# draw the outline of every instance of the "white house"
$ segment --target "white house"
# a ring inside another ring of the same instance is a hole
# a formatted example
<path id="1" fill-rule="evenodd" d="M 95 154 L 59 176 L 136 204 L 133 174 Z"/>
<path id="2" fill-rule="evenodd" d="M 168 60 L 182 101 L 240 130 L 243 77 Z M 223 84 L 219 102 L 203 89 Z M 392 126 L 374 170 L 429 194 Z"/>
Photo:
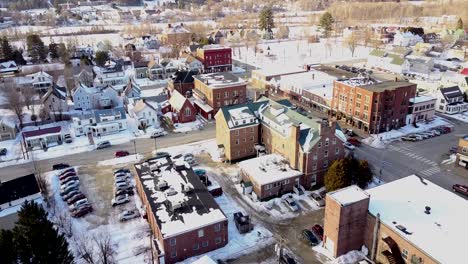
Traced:
<path id="1" fill-rule="evenodd" d="M 119 62 L 120 63 L 109 61 L 104 68 L 94 67 L 94 70 L 96 74 L 94 81 L 94 85 L 97 86 L 101 85 L 104 86 L 110 85 L 114 87 L 117 91 L 122 91 L 124 87 L 127 83 L 128 79 L 123 69 L 123 65 Z"/>
<path id="2" fill-rule="evenodd" d="M 405 61 L 405 54 L 392 53 L 388 51 L 376 49 L 369 54 L 367 62 L 367 66 L 374 68 L 386 70 L 396 73 L 403 73 L 403 65 Z"/>
<path id="3" fill-rule="evenodd" d="M 436 111 L 447 114 L 454 114 L 463 112 L 468 110 L 468 102 L 464 102 L 463 93 L 457 85 L 452 87 L 442 88 L 437 91 L 436 98 L 437 98 L 436 103 Z"/>
<path id="4" fill-rule="evenodd" d="M 78 136 L 90 134 L 94 136 L 99 137 L 105 135 L 116 133 L 123 131 L 127 129 L 127 123 L 125 109 L 122 107 L 116 107 L 118 108 L 93 110 L 87 113 L 76 114 L 72 116 L 73 126 L 75 132 L 75 136 Z"/>
<path id="5" fill-rule="evenodd" d="M 110 86 L 102 87 L 88 87 L 81 83 L 74 91 L 72 95 L 73 100 L 75 109 L 84 111 L 87 110 L 106 108 L 110 108 L 115 107 L 122 106 L 122 100 L 117 91 Z"/>
<path id="6" fill-rule="evenodd" d="M 424 40 L 418 35 L 416 35 L 410 32 L 404 32 L 398 31 L 394 36 L 393 44 L 399 46 L 405 46 L 403 47 L 413 46 L 417 44 L 417 43 L 424 42 Z"/>
<path id="7" fill-rule="evenodd" d="M 53 83 L 53 77 L 47 73 L 41 70 L 35 73 L 24 76 L 18 77 L 16 78 L 16 82 L 19 87 L 24 88 L 32 88 L 37 91 L 44 92 L 45 92 L 50 88 L 52 87 Z"/>
<path id="8" fill-rule="evenodd" d="M 150 126 L 154 128 L 159 127 L 159 123 L 158 114 L 160 111 L 159 107 L 157 103 L 152 104 L 144 100 L 137 100 L 133 106 L 129 108 L 129 113 L 138 123 L 139 128 L 146 126 L 146 127 Z"/>
<path id="9" fill-rule="evenodd" d="M 14 73 L 19 71 L 19 69 L 15 61 L 8 61 L 0 63 L 0 74 L 9 74 Z"/>
<path id="10" fill-rule="evenodd" d="M 429 75 L 434 67 L 434 61 L 432 58 L 424 56 L 410 55 L 406 56 L 405 60 L 402 66 L 402 73 L 416 74 L 419 75 L 425 76 L 429 76 Z"/>

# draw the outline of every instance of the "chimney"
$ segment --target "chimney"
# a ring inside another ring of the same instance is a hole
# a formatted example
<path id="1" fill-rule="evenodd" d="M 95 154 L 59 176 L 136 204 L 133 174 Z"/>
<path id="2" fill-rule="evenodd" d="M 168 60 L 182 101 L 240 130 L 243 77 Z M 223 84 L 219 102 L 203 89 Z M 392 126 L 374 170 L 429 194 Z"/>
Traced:
<path id="1" fill-rule="evenodd" d="M 429 206 L 425 206 L 425 211 L 424 212 L 429 215 L 431 212 L 430 213 L 431 208 Z"/>
<path id="2" fill-rule="evenodd" d="M 398 77 L 395 77 L 395 82 L 399 81 L 398 80 Z"/>
<path id="3" fill-rule="evenodd" d="M 315 78 L 315 74 L 313 72 L 312 76 L 312 80 L 316 79 Z"/>
<path id="4" fill-rule="evenodd" d="M 172 26 L 169 22 L 168 27 L 168 28 L 172 28 Z"/>

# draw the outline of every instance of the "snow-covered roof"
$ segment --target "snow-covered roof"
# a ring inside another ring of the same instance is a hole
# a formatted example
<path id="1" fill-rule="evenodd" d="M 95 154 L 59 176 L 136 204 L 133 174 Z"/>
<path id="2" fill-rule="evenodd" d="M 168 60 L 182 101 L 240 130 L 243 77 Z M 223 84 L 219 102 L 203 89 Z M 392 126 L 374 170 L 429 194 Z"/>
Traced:
<path id="1" fill-rule="evenodd" d="M 422 95 L 424 96 L 417 96 L 414 98 L 410 98 L 410 100 L 408 100 L 412 103 L 416 103 L 414 104 L 426 102 L 434 100 L 436 100 L 436 98 L 430 96 L 426 96 Z"/>
<path id="2" fill-rule="evenodd" d="M 288 179 L 302 175 L 300 171 L 295 170 L 291 168 L 285 158 L 278 154 L 269 154 L 240 162 L 239 165 L 240 169 L 250 177 L 250 179 L 261 185 L 263 185 L 271 183 Z"/>
<path id="3" fill-rule="evenodd" d="M 204 83 L 209 87 L 212 89 L 218 88 L 222 88 L 234 86 L 245 85 L 247 84 L 247 82 L 241 78 L 228 72 L 217 72 L 219 73 L 214 73 L 204 74 L 193 76 L 196 79 Z"/>
<path id="4" fill-rule="evenodd" d="M 182 108 L 187 99 L 186 97 L 185 97 L 176 90 L 174 90 L 171 95 L 170 100 L 169 98 L 169 103 L 172 107 L 178 111 L 180 111 Z"/>
<path id="5" fill-rule="evenodd" d="M 193 262 L 191 263 L 194 264 L 217 264 L 217 262 L 216 262 L 211 258 L 207 255 L 204 255 L 204 256 Z"/>
<path id="6" fill-rule="evenodd" d="M 265 76 L 276 76 L 292 74 L 297 73 L 306 72 L 306 70 L 295 66 L 289 65 L 281 65 L 279 68 L 278 65 L 270 65 L 272 66 L 261 68 L 263 69 L 253 70 L 251 74 L 256 75 L 253 73 L 259 74 Z"/>
<path id="7" fill-rule="evenodd" d="M 450 192 L 427 180 L 414 175 L 413 175 L 367 190 L 370 196 L 369 212 L 375 216 L 379 214 L 382 222 L 405 239 L 420 249 L 440 263 L 458 263 L 466 258 L 466 240 L 468 233 L 466 226 L 466 219 L 468 219 L 468 201 Z M 406 233 L 397 228 L 397 225 L 405 227 Z M 430 207 L 430 214 L 425 213 L 426 206 Z"/>
<path id="8" fill-rule="evenodd" d="M 363 200 L 369 198 L 369 194 L 364 191 L 356 185 L 353 185 L 348 187 L 328 193 L 327 195 L 341 205 L 344 206 Z"/>
<path id="9" fill-rule="evenodd" d="M 201 181 L 188 164 L 184 161 L 182 157 L 174 161 L 169 157 L 162 157 L 150 159 L 142 163 L 134 164 L 139 178 L 142 183 L 148 201 L 162 235 L 165 238 L 202 228 L 209 225 L 226 221 L 228 220 L 216 202 Z"/>

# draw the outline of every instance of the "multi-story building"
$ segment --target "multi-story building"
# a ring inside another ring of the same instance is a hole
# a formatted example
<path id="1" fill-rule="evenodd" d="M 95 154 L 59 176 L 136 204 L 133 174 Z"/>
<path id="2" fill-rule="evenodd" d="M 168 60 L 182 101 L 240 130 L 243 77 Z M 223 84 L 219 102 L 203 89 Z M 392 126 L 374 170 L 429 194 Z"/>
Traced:
<path id="1" fill-rule="evenodd" d="M 13 139 L 16 137 L 18 130 L 16 125 L 13 121 L 12 123 L 9 117 L 8 119 L 8 116 L 2 116 L 0 120 L 0 141 L 8 140 Z"/>
<path id="2" fill-rule="evenodd" d="M 226 160 L 233 161 L 255 156 L 260 148 L 267 153 L 277 153 L 285 157 L 291 167 L 302 172 L 300 182 L 304 187 L 308 188 L 314 185 L 323 185 L 323 177 L 329 165 L 335 160 L 344 157 L 344 151 L 342 141 L 336 134 L 336 123 L 316 118 L 311 118 L 304 116 L 284 105 L 266 98 L 260 98 L 257 102 L 225 107 L 222 107 L 215 117 L 216 121 L 216 133 L 217 143 Z"/>
<path id="3" fill-rule="evenodd" d="M 45 93 L 53 84 L 53 77 L 49 74 L 48 73 L 41 70 L 35 73 L 24 76 L 17 77 L 16 82 L 17 86 L 23 89 L 34 89 L 35 91 Z"/>
<path id="4" fill-rule="evenodd" d="M 428 96 L 417 96 L 414 98 L 410 98 L 410 104 L 408 110 L 408 114 L 406 120 L 406 124 L 410 124 L 422 121 L 430 120 L 434 117 L 435 111 L 435 106 L 436 98 Z"/>
<path id="5" fill-rule="evenodd" d="M 457 149 L 456 160 L 456 164 L 463 167 L 468 168 L 468 135 L 465 135 L 459 139 L 459 141 Z"/>
<path id="6" fill-rule="evenodd" d="M 164 263 L 169 264 L 178 262 L 190 257 L 204 254 L 208 252 L 225 246 L 228 242 L 228 220 L 205 186 L 189 165 L 181 159 L 173 160 L 168 156 L 150 159 L 135 165 L 136 172 L 135 177 L 137 190 L 142 200 L 150 227 L 154 236 L 152 246 L 155 263 Z"/>
<path id="7" fill-rule="evenodd" d="M 468 202 L 464 199 L 419 176 L 412 175 L 365 191 L 353 186 L 336 191 L 327 194 L 324 224 L 324 245 L 335 258 L 352 250 L 360 250 L 364 245 L 367 249 L 368 253 L 367 257 L 375 263 L 413 263 L 417 264 L 454 263 L 464 263 L 466 246 L 463 242 L 468 235 L 465 218 L 468 218 Z"/>
<path id="8" fill-rule="evenodd" d="M 86 110 L 108 108 L 122 106 L 122 99 L 116 90 L 109 86 L 105 87 L 88 87 L 81 83 L 73 92 L 72 96 L 74 104 L 74 108 L 78 110 Z"/>
<path id="9" fill-rule="evenodd" d="M 226 47 L 218 45 L 208 45 L 197 49 L 196 53 L 196 57 L 203 63 L 204 72 L 207 73 L 232 71 L 232 50 L 230 47 Z"/>
<path id="10" fill-rule="evenodd" d="M 194 80 L 193 76 L 199 73 L 198 72 L 198 71 L 189 70 L 191 71 L 183 70 L 179 70 L 176 72 L 169 78 L 168 83 L 168 87 L 171 92 L 175 89 L 176 90 L 183 95 L 187 95 L 191 94 L 193 89 L 194 89 Z"/>
<path id="11" fill-rule="evenodd" d="M 168 24 L 167 28 L 163 30 L 162 34 L 160 35 L 159 36 L 159 40 L 165 45 L 172 45 L 176 44 L 180 45 L 189 44 L 189 43 L 191 39 L 192 33 L 184 27 L 185 26 L 181 23 L 182 24 L 176 25 Z"/>
<path id="12" fill-rule="evenodd" d="M 455 114 L 463 112 L 468 110 L 468 102 L 464 102 L 463 92 L 461 90 L 457 85 L 452 87 L 442 88 L 438 90 L 436 95 L 437 99 L 436 104 L 436 111 L 447 114 Z"/>
<path id="13" fill-rule="evenodd" d="M 411 98 L 414 98 L 416 94 L 416 85 L 408 82 L 399 80 L 378 82 L 366 77 L 353 78 L 334 81 L 332 104 L 332 111 L 340 119 L 344 118 L 350 124 L 368 133 L 378 133 L 387 131 L 398 128 L 405 125 Z"/>
<path id="14" fill-rule="evenodd" d="M 127 123 L 125 110 L 122 106 L 110 109 L 105 109 L 93 110 L 89 112 L 85 113 L 76 114 L 72 115 L 73 127 L 75 131 L 75 136 L 87 135 L 90 134 L 96 137 L 98 137 L 123 131 L 127 129 Z"/>
<path id="15" fill-rule="evenodd" d="M 41 98 L 41 102 L 44 107 L 44 109 L 49 116 L 54 115 L 56 118 L 58 113 L 60 116 L 63 112 L 67 112 L 69 109 L 67 92 L 65 87 L 61 87 L 54 83 L 52 87 L 50 87 L 46 94 Z"/>
<path id="16" fill-rule="evenodd" d="M 307 72 L 308 70 L 297 67 L 286 66 L 284 67 L 275 67 L 271 66 L 273 67 L 269 67 L 262 69 L 252 71 L 252 83 L 254 87 L 261 89 L 266 89 L 276 85 L 276 84 L 283 76 Z"/>
<path id="17" fill-rule="evenodd" d="M 194 95 L 213 108 L 213 113 L 216 113 L 221 107 L 226 106 L 245 103 L 246 102 L 247 82 L 229 72 L 221 72 L 217 73 L 212 73 L 193 76 L 195 81 Z"/>

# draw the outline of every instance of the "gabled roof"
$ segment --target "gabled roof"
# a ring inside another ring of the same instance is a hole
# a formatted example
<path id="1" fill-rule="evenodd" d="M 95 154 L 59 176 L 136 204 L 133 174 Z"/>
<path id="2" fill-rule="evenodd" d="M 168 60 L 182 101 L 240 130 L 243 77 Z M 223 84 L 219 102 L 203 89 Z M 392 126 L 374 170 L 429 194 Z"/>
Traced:
<path id="1" fill-rule="evenodd" d="M 104 117 L 120 115 L 120 119 L 126 119 L 126 115 L 125 110 L 123 107 L 117 107 L 115 108 L 107 109 L 103 109 L 93 110 L 94 118 L 95 116 L 96 123 L 100 123 L 102 122 L 101 118 Z"/>
<path id="2" fill-rule="evenodd" d="M 53 134 L 60 133 L 61 131 L 61 127 L 59 126 L 55 126 L 57 127 L 42 128 L 44 129 L 38 128 L 40 129 L 30 131 L 26 131 L 22 132 L 24 137 L 26 138 L 40 136 L 48 134 Z"/>
<path id="3" fill-rule="evenodd" d="M 185 103 L 185 102 L 189 100 L 186 98 L 176 90 L 174 90 L 169 100 L 170 105 L 175 109 L 178 111 L 180 111 Z"/>
<path id="4" fill-rule="evenodd" d="M 141 89 L 134 81 L 130 81 L 126 86 L 123 92 L 124 94 L 124 95 L 128 96 L 133 92 L 137 93 L 138 95 L 138 97 L 141 93 Z"/>
<path id="5" fill-rule="evenodd" d="M 144 100 L 138 100 L 135 104 L 132 110 L 134 113 L 137 113 L 143 110 L 147 107 L 151 108 L 152 110 L 157 111 L 152 105 L 148 103 Z"/>
<path id="6" fill-rule="evenodd" d="M 194 81 L 194 80 L 193 76 L 198 74 L 198 71 L 194 70 L 187 71 L 185 70 L 178 70 L 171 76 L 171 80 L 175 83 L 193 83 Z"/>
<path id="7" fill-rule="evenodd" d="M 65 87 L 58 86 L 56 83 L 53 83 L 52 87 L 50 88 L 49 89 L 45 95 L 41 98 L 42 103 L 46 101 L 47 100 L 49 96 L 53 95 L 59 99 L 62 100 L 66 100 L 67 98 L 67 92 Z"/>
<path id="8" fill-rule="evenodd" d="M 452 86 L 454 87 L 440 88 L 441 94 L 448 100 L 452 98 L 461 97 L 464 95 L 458 86 Z"/>

